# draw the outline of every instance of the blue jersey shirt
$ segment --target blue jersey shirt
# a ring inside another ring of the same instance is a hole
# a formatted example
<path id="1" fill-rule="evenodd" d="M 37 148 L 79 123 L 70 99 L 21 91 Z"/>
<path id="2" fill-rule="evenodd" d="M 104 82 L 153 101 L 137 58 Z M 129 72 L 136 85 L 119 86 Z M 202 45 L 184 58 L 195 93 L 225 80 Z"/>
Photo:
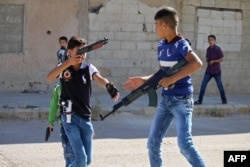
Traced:
<path id="1" fill-rule="evenodd" d="M 178 36 L 170 42 L 168 42 L 164 39 L 158 42 L 158 52 L 157 50 L 158 55 L 158 60 L 160 63 L 160 67 L 165 71 L 166 71 L 181 60 L 184 59 L 187 54 L 192 51 L 192 49 L 187 40 L 184 39 L 179 36 Z M 162 95 L 174 95 L 178 96 L 183 95 L 189 95 L 193 93 L 193 86 L 191 81 L 191 77 L 190 75 L 181 79 L 175 83 L 174 88 L 171 89 L 163 88 L 162 93 Z"/>

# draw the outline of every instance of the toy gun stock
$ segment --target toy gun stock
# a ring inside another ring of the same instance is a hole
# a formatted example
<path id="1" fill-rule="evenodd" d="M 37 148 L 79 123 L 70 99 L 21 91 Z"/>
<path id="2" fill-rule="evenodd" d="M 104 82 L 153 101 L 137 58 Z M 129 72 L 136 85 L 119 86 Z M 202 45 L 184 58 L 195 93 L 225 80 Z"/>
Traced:
<path id="1" fill-rule="evenodd" d="M 102 39 L 104 40 L 100 40 L 90 45 L 84 47 L 80 49 L 79 48 L 77 54 L 83 54 L 91 51 L 94 50 L 98 49 L 102 47 L 106 44 L 108 43 L 108 39 L 106 38 Z"/>
<path id="2" fill-rule="evenodd" d="M 138 88 L 126 96 L 118 103 L 113 106 L 113 110 L 105 115 L 106 116 L 101 116 L 103 115 L 99 114 L 101 120 L 103 120 L 110 115 L 116 111 L 123 106 L 126 106 L 130 104 L 141 96 L 147 93 L 149 98 L 149 106 L 156 106 L 157 104 L 157 94 L 155 90 L 159 88 L 158 82 L 159 84 L 159 82 L 162 78 L 170 76 L 176 73 L 181 70 L 181 68 L 185 66 L 187 63 L 188 62 L 184 59 L 183 59 L 172 67 L 167 71 L 160 70 L 153 75 L 150 79 Z"/>

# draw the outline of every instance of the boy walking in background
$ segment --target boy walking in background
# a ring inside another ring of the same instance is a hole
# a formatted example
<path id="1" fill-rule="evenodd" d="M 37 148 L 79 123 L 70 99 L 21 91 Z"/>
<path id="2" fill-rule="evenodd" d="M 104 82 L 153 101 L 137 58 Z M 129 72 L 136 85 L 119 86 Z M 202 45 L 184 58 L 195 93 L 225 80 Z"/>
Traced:
<path id="1" fill-rule="evenodd" d="M 208 38 L 209 47 L 207 49 L 206 56 L 207 66 L 205 74 L 200 88 L 200 91 L 198 100 L 196 101 L 195 102 L 196 105 L 202 104 L 203 100 L 203 97 L 205 93 L 206 87 L 209 81 L 213 78 L 215 79 L 216 83 L 220 93 L 222 104 L 227 104 L 227 101 L 224 89 L 221 78 L 221 66 L 220 64 L 223 60 L 224 55 L 219 46 L 216 45 L 216 37 L 213 35 L 209 35 Z"/>

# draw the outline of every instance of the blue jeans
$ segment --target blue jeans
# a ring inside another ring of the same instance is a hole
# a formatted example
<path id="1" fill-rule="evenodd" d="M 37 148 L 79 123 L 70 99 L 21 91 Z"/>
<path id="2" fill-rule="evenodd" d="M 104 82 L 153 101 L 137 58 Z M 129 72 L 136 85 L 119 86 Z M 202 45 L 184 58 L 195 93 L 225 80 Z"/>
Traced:
<path id="1" fill-rule="evenodd" d="M 75 114 L 72 114 L 71 119 L 71 123 L 66 123 L 66 115 L 62 113 L 62 122 L 65 132 L 67 135 L 74 153 L 74 155 L 75 159 L 73 163 L 68 166 L 71 167 L 85 167 L 91 163 L 92 157 L 92 145 L 93 135 L 94 129 L 93 131 L 93 126 L 90 120 L 87 120 L 82 118 Z"/>
<path id="2" fill-rule="evenodd" d="M 65 167 L 67 167 L 75 160 L 73 151 L 67 136 L 63 127 L 62 125 L 61 127 L 61 131 L 60 133 L 63 150 L 63 153 L 65 161 Z"/>
<path id="3" fill-rule="evenodd" d="M 162 167 L 162 157 L 160 148 L 164 137 L 166 134 L 174 117 L 176 121 L 177 136 L 179 149 L 182 154 L 188 161 L 193 167 L 204 167 L 205 165 L 203 160 L 200 154 L 196 149 L 193 143 L 192 138 L 191 129 L 192 131 L 192 120 L 193 104 L 193 100 L 192 96 L 173 96 L 170 95 L 166 96 L 162 96 L 160 103 L 157 108 L 149 134 L 147 144 L 149 156 L 151 167 Z M 178 162 L 176 162 L 176 166 L 178 166 Z"/>
<path id="4" fill-rule="evenodd" d="M 204 94 L 205 94 L 205 92 L 208 82 L 213 78 L 215 79 L 217 86 L 219 90 L 222 102 L 227 102 L 227 100 L 225 94 L 224 88 L 221 80 L 221 73 L 215 74 L 209 74 L 205 73 L 201 86 L 198 100 L 199 100 L 200 103 L 202 103 Z"/>

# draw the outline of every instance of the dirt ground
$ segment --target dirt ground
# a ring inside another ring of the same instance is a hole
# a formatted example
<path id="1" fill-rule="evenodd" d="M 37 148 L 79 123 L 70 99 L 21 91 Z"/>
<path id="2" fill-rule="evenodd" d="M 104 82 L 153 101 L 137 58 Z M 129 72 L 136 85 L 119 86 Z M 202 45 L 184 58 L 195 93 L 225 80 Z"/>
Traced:
<path id="1" fill-rule="evenodd" d="M 93 121 L 95 132 L 93 151 L 93 161 L 90 167 L 149 167 L 146 144 L 147 140 L 147 136 L 151 122 L 152 116 L 133 115 L 128 113 L 122 113 L 108 117 L 105 121 Z M 59 125 L 55 125 L 55 130 L 49 139 L 49 142 L 44 142 L 45 130 L 47 125 L 46 120 L 30 119 L 32 120 L 12 120 L 0 119 L 0 167 L 60 167 L 64 166 L 64 160 L 62 154 L 62 150 L 59 135 Z M 235 115 L 222 118 L 208 117 L 194 117 L 193 122 L 193 138 L 196 146 L 206 161 L 208 167 L 223 167 L 223 150 L 245 150 L 250 148 L 250 115 Z M 176 140 L 175 124 L 174 121 L 164 140 L 162 150 L 164 166 L 175 167 L 189 167 L 188 162 L 183 158 L 179 152 Z"/>

